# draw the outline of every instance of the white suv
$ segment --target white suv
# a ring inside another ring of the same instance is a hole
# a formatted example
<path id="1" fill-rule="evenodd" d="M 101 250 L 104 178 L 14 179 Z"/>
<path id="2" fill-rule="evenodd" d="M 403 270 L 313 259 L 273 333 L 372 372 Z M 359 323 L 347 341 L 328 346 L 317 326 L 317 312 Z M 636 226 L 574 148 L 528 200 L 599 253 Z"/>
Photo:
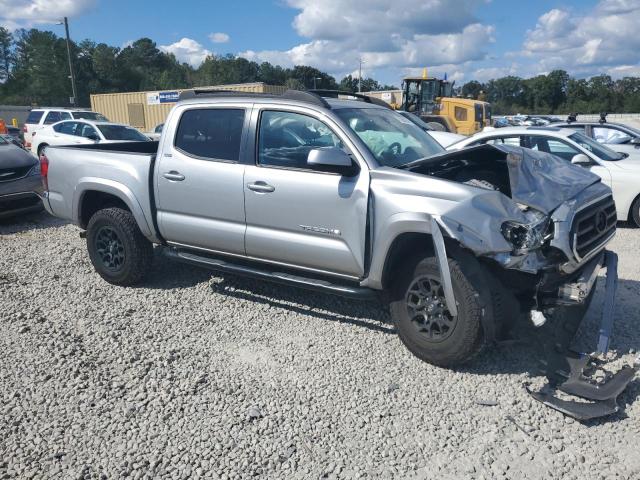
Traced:
<path id="1" fill-rule="evenodd" d="M 601 177 L 603 183 L 612 189 L 617 211 L 617 220 L 633 222 L 636 226 L 640 226 L 640 152 L 633 149 L 629 152 L 616 152 L 580 132 L 567 128 L 551 127 L 507 127 L 480 133 L 449 146 L 447 150 L 457 150 L 483 144 L 494 144 L 524 147 L 552 154 L 574 164 L 577 164 Z"/>
<path id="2" fill-rule="evenodd" d="M 108 119 L 101 114 L 93 111 L 77 109 L 51 108 L 38 108 L 31 110 L 23 126 L 24 140 L 25 148 L 30 148 L 34 132 L 47 125 L 53 124 L 63 120 L 76 119 L 82 119 L 98 121 L 108 121 Z"/>

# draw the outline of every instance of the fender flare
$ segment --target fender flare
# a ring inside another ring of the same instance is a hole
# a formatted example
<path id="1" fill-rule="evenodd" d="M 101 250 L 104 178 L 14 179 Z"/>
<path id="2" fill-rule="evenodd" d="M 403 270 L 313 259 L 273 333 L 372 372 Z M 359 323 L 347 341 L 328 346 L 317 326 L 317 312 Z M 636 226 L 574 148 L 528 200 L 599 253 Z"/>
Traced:
<path id="1" fill-rule="evenodd" d="M 147 237 L 152 237 L 153 235 L 148 219 L 145 217 L 143 209 L 135 195 L 128 187 L 118 182 L 106 179 L 93 177 L 82 177 L 77 183 L 74 190 L 72 208 L 72 217 L 77 225 L 81 225 L 81 207 L 84 196 L 89 191 L 97 191 L 112 195 L 125 203 L 133 215 L 140 230 Z"/>
<path id="2" fill-rule="evenodd" d="M 393 242 L 401 235 L 407 233 L 420 233 L 431 235 L 431 222 L 432 216 L 426 213 L 410 212 L 402 212 L 389 216 L 384 223 L 375 231 L 379 232 L 379 238 L 374 238 L 374 247 L 368 275 L 361 285 L 380 290 L 383 288 L 382 281 L 386 260 Z"/>

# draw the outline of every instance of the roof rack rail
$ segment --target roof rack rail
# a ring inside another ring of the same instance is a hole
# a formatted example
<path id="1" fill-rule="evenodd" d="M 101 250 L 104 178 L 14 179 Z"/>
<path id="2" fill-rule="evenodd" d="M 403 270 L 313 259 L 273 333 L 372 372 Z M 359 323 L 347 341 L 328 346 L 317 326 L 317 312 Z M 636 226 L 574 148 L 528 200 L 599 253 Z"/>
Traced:
<path id="1" fill-rule="evenodd" d="M 312 92 L 288 89 L 282 94 L 277 94 L 250 92 L 245 92 L 233 90 L 209 89 L 191 89 L 180 92 L 179 101 L 201 97 L 242 97 L 265 98 L 280 98 L 299 101 L 313 104 L 321 107 L 330 109 L 330 106 L 326 100 L 320 96 Z"/>
<path id="2" fill-rule="evenodd" d="M 313 89 L 308 91 L 308 92 L 316 94 L 322 97 L 333 98 L 339 98 L 340 95 L 354 97 L 362 100 L 367 103 L 373 104 L 391 109 L 393 108 L 386 102 L 380 99 L 359 93 L 355 93 L 347 91 L 338 90 L 320 89 Z"/>

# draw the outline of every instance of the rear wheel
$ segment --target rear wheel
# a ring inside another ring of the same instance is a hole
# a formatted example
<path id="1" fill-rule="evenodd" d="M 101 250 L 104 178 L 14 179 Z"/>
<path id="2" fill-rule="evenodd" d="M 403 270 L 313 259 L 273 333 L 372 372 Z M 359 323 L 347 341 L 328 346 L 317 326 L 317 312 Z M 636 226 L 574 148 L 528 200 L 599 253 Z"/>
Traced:
<path id="1" fill-rule="evenodd" d="M 135 284 L 141 281 L 151 265 L 153 256 L 153 248 L 151 243 L 142 235 L 132 214 L 128 211 L 118 208 L 108 208 L 96 212 L 91 218 L 87 227 L 87 247 L 92 264 L 101 277 L 110 283 L 122 286 L 127 286 Z"/>
<path id="2" fill-rule="evenodd" d="M 429 363 L 447 367 L 454 366 L 468 361 L 479 352 L 483 344 L 482 313 L 479 293 L 465 276 L 458 261 L 448 259 L 458 314 L 453 316 L 446 305 L 442 280 L 437 261 L 433 256 L 412 259 L 397 270 L 397 281 L 393 289 L 390 310 L 401 340 L 410 351 L 419 358 Z"/>

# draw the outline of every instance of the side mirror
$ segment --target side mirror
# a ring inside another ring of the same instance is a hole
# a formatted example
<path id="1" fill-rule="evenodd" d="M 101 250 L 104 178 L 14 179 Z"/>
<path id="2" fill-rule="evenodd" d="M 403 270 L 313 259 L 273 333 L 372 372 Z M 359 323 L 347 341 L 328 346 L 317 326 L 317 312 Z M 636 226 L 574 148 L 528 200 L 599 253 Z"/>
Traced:
<path id="1" fill-rule="evenodd" d="M 640 146 L 640 137 L 635 137 L 631 139 L 630 144 L 631 144 L 637 147 L 638 146 Z"/>
<path id="2" fill-rule="evenodd" d="M 324 147 L 312 149 L 309 153 L 307 159 L 307 164 L 311 169 L 316 170 L 335 173 L 346 176 L 353 176 L 357 174 L 359 170 L 358 166 L 354 163 L 350 156 L 341 149 L 337 147 Z"/>
<path id="3" fill-rule="evenodd" d="M 100 137 L 97 134 L 93 133 L 88 135 L 87 135 L 86 139 L 87 138 L 96 142 L 98 142 L 100 141 Z"/>
<path id="4" fill-rule="evenodd" d="M 586 155 L 582 153 L 578 153 L 580 154 L 576 154 L 571 160 L 571 163 L 575 165 L 585 166 L 589 166 L 593 163 L 590 158 Z"/>

